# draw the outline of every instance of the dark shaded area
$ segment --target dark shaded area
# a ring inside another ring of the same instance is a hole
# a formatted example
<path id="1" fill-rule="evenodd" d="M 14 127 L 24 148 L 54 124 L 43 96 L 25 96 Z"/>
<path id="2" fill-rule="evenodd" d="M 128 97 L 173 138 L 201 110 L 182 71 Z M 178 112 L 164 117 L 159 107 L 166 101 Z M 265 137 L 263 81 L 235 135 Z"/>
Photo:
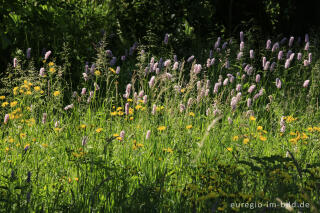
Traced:
<path id="1" fill-rule="evenodd" d="M 70 55 L 74 69 L 72 73 L 76 72 L 86 61 L 90 61 L 95 53 L 95 48 L 103 33 L 107 35 L 109 43 L 116 55 L 123 55 L 126 49 L 136 41 L 147 45 L 156 47 L 162 44 L 164 34 L 168 33 L 173 36 L 170 40 L 170 47 L 183 58 L 204 47 L 212 46 L 213 42 L 218 36 L 227 37 L 233 36 L 237 38 L 240 30 L 246 31 L 251 30 L 261 36 L 267 37 L 279 34 L 286 36 L 302 36 L 311 30 L 318 30 L 320 26 L 320 0 L 314 0 L 201 0 L 197 1 L 189 0 L 156 0 L 152 1 L 146 0 L 131 1 L 127 0 L 104 0 L 96 1 L 84 0 L 80 1 L 30 0 L 26 1 L 18 0 L 0 0 L 0 73 L 4 71 L 7 65 L 12 59 L 14 51 L 19 48 L 25 51 L 28 47 L 32 47 L 32 56 L 40 61 L 44 48 L 58 54 L 62 49 L 63 43 L 67 42 L 71 50 Z M 149 49 L 156 54 L 160 54 L 159 48 Z"/>

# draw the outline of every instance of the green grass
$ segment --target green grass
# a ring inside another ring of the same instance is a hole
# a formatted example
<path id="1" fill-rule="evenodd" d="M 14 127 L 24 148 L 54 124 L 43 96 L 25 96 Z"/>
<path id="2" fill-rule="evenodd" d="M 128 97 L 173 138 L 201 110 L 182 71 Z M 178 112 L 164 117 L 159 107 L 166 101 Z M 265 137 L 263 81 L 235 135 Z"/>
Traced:
<path id="1" fill-rule="evenodd" d="M 310 66 L 304 68 L 303 61 L 294 60 L 289 69 L 284 69 L 284 61 L 277 62 L 277 53 L 264 50 L 256 53 L 256 59 L 249 59 L 246 48 L 244 58 L 239 61 L 235 59 L 238 43 L 226 51 L 215 52 L 213 56 L 222 61 L 207 69 L 203 63 L 201 72 L 196 75 L 193 70 L 195 63 L 180 62 L 178 70 L 172 70 L 172 66 L 162 69 L 159 74 L 151 73 L 145 75 L 145 68 L 150 62 L 151 56 L 146 53 L 140 57 L 137 64 L 128 63 L 123 65 L 119 76 L 110 70 L 109 59 L 103 55 L 105 51 L 102 46 L 95 64 L 101 75 L 91 75 L 89 80 L 79 82 L 77 95 L 72 96 L 71 87 L 66 83 L 63 65 L 50 64 L 51 58 L 43 63 L 46 73 L 45 78 L 38 75 L 39 68 L 32 67 L 32 63 L 18 57 L 18 66 L 10 70 L 13 81 L 8 82 L 9 87 L 1 100 L 1 115 L 9 114 L 10 118 L 6 123 L 1 122 L 0 133 L 0 206 L 1 212 L 27 211 L 38 212 L 201 212 L 215 211 L 228 212 L 234 211 L 247 212 L 250 208 L 231 208 L 234 203 L 257 203 L 261 204 L 287 202 L 306 203 L 310 205 L 301 210 L 316 212 L 319 208 L 320 162 L 319 158 L 320 116 L 318 109 L 318 91 L 319 61 L 315 60 L 317 51 Z M 260 54 L 277 63 L 275 71 L 263 71 L 260 64 Z M 221 74 L 222 83 L 230 72 L 235 77 L 234 82 L 220 87 L 217 95 L 212 91 Z M 242 85 L 241 96 L 234 111 L 230 106 L 231 99 L 237 95 L 235 88 L 238 83 Z M 244 61 L 255 66 L 254 74 L 243 79 Z M 248 108 L 246 99 L 251 98 L 263 88 L 263 94 Z M 132 84 L 129 100 L 123 97 L 127 82 Z M 274 82 L 277 77 L 282 80 L 282 89 L 277 89 Z M 284 115 L 285 133 L 280 133 L 280 121 Z M 265 209 L 276 212 L 286 212 L 284 207 Z M 223 64 L 228 56 L 230 63 L 230 69 L 223 68 Z M 258 85 L 251 95 L 247 91 L 251 84 Z M 147 97 L 145 102 L 138 95 L 142 89 Z M 149 83 L 151 76 L 156 76 L 154 85 L 150 88 Z M 308 78 L 311 83 L 306 89 L 301 86 Z M 255 83 L 255 76 L 259 72 L 262 81 Z M 125 103 L 129 103 L 129 114 L 125 113 Z M 73 109 L 63 110 L 68 104 L 73 104 Z M 88 88 L 85 95 L 80 94 L 82 88 Z M 91 99 L 88 103 L 89 91 L 93 91 Z M 150 138 L 146 138 L 147 130 L 151 131 Z M 94 82 L 101 87 L 95 91 Z M 43 113 L 47 113 L 47 118 L 43 121 Z M 209 89 L 209 95 L 205 95 L 205 89 Z M 184 105 L 184 110 L 180 110 L 180 104 Z M 296 51 L 303 50 L 298 45 Z M 188 106 L 190 97 L 193 103 Z M 303 53 L 304 60 L 308 52 Z M 121 130 L 126 133 L 121 137 Z M 209 87 L 205 86 L 210 79 Z M 173 75 L 168 77 L 167 72 Z"/>

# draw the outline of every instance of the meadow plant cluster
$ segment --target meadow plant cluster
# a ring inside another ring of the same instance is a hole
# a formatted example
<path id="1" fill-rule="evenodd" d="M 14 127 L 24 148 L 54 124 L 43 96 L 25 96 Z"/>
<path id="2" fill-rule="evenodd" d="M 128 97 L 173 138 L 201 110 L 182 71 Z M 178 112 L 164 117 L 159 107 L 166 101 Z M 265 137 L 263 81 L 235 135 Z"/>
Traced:
<path id="1" fill-rule="evenodd" d="M 249 209 L 231 207 L 230 203 L 271 202 L 309 203 L 308 211 L 316 212 L 320 205 L 320 169 L 319 152 L 320 125 L 318 108 L 320 64 L 315 48 L 307 33 L 304 40 L 292 37 L 274 41 L 268 40 L 264 49 L 251 49 L 242 31 L 239 39 L 231 39 L 224 41 L 220 36 L 212 46 L 206 61 L 197 60 L 193 55 L 185 60 L 171 54 L 165 58 L 151 55 L 135 42 L 128 53 L 119 57 L 114 55 L 104 42 L 100 43 L 95 61 L 84 65 L 81 81 L 77 85 L 78 91 L 72 91 L 65 78 L 64 64 L 57 65 L 54 51 L 45 52 L 41 67 L 35 67 L 30 49 L 14 58 L 10 69 L 12 82 L 7 78 L 8 91 L 1 95 L 0 158 L 0 212 L 21 211 L 50 212 L 57 211 L 124 212 L 191 212 L 216 211 L 225 212 L 236 211 L 245 212 Z M 166 47 L 172 38 L 166 33 L 162 46 Z M 290 210 L 289 206 L 272 210 L 279 212 Z M 137 63 L 133 64 L 131 58 L 137 58 Z"/>

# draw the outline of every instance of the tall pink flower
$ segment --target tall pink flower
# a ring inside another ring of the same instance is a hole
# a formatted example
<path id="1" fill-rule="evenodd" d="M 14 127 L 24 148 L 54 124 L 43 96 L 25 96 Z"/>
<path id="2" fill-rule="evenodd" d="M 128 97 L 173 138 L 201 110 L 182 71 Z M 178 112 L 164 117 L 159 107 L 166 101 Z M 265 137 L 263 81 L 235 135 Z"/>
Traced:
<path id="1" fill-rule="evenodd" d="M 5 114 L 4 120 L 4 124 L 7 124 L 9 120 L 9 114 Z"/>
<path id="2" fill-rule="evenodd" d="M 151 130 L 148 130 L 146 134 L 146 140 L 150 139 L 151 134 Z"/>
<path id="3" fill-rule="evenodd" d="M 310 80 L 306 80 L 303 85 L 304 88 L 308 87 Z"/>
<path id="4" fill-rule="evenodd" d="M 45 60 L 47 60 L 51 54 L 51 51 L 47 51 L 45 54 Z"/>

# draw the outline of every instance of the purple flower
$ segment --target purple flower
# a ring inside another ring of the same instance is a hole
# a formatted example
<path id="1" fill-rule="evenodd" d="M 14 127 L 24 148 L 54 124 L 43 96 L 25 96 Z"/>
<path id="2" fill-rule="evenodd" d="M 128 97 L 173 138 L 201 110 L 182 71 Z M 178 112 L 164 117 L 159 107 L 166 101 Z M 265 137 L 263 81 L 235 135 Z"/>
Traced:
<path id="1" fill-rule="evenodd" d="M 177 55 L 174 55 L 174 62 L 177 62 L 178 60 Z"/>
<path id="2" fill-rule="evenodd" d="M 142 89 L 139 93 L 138 97 L 141 98 L 144 96 L 144 91 Z"/>
<path id="3" fill-rule="evenodd" d="M 271 43 L 272 43 L 270 39 L 268 40 L 267 40 L 266 44 L 266 48 L 267 50 L 271 49 Z"/>
<path id="4" fill-rule="evenodd" d="M 266 71 L 269 69 L 270 63 L 268 60 L 265 64 L 264 69 Z"/>
<path id="5" fill-rule="evenodd" d="M 183 112 L 185 109 L 185 105 L 180 103 L 179 109 L 180 107 L 180 112 Z"/>
<path id="6" fill-rule="evenodd" d="M 128 115 L 129 115 L 129 103 L 126 103 L 125 106 L 125 114 Z"/>
<path id="7" fill-rule="evenodd" d="M 124 55 L 122 55 L 121 58 L 122 61 L 125 61 L 126 60 L 126 56 Z"/>
<path id="8" fill-rule="evenodd" d="M 82 88 L 81 94 L 82 96 L 86 94 L 86 88 Z"/>
<path id="9" fill-rule="evenodd" d="M 285 36 L 280 42 L 281 46 L 282 45 L 287 41 L 287 38 Z"/>
<path id="10" fill-rule="evenodd" d="M 272 52 L 275 52 L 278 48 L 279 50 L 279 43 L 277 42 L 273 45 L 272 50 Z"/>
<path id="11" fill-rule="evenodd" d="M 241 50 L 237 55 L 237 60 L 240 60 L 242 58 L 243 54 L 243 52 Z"/>
<path id="12" fill-rule="evenodd" d="M 309 61 L 308 60 L 304 60 L 304 66 L 309 66 Z"/>
<path id="13" fill-rule="evenodd" d="M 116 57 L 112 57 L 112 59 L 110 61 L 110 66 L 114 66 L 117 60 L 117 58 Z"/>
<path id="14" fill-rule="evenodd" d="M 157 107 L 156 104 L 154 104 L 152 110 L 151 114 L 152 112 L 152 115 L 155 115 Z"/>
<path id="15" fill-rule="evenodd" d="M 262 60 L 262 67 L 264 68 L 267 60 L 266 57 L 263 57 Z"/>
<path id="16" fill-rule="evenodd" d="M 42 122 L 44 125 L 46 123 L 47 119 L 47 113 L 43 113 Z"/>
<path id="17" fill-rule="evenodd" d="M 164 44 L 167 45 L 168 43 L 169 35 L 170 34 L 166 33 L 164 39 Z"/>
<path id="18" fill-rule="evenodd" d="M 154 86 L 155 82 L 155 76 L 152 76 L 149 82 L 149 87 L 152 88 Z"/>
<path id="19" fill-rule="evenodd" d="M 296 53 L 291 53 L 289 58 L 291 62 L 294 58 L 295 54 Z"/>
<path id="20" fill-rule="evenodd" d="M 229 117 L 228 116 L 228 121 L 230 125 L 233 123 L 233 120 Z"/>
<path id="21" fill-rule="evenodd" d="M 171 63 L 171 60 L 169 59 L 165 61 L 164 64 L 165 67 L 169 67 Z"/>
<path id="22" fill-rule="evenodd" d="M 240 51 L 243 51 L 244 49 L 244 44 L 243 40 L 240 44 Z"/>
<path id="23" fill-rule="evenodd" d="M 243 42 L 244 42 L 244 34 L 242 30 L 240 33 L 240 41 Z"/>
<path id="24" fill-rule="evenodd" d="M 294 41 L 294 37 L 290 37 L 289 42 L 289 47 L 292 47 Z"/>
<path id="25" fill-rule="evenodd" d="M 116 70 L 116 74 L 119 74 L 120 72 L 120 66 L 117 66 Z"/>
<path id="26" fill-rule="evenodd" d="M 216 42 L 215 43 L 214 49 L 217 49 L 220 45 L 221 39 L 222 38 L 218 37 Z"/>
<path id="27" fill-rule="evenodd" d="M 29 145 L 28 145 L 27 146 L 26 145 L 24 149 L 25 153 L 26 153 L 29 147 Z"/>
<path id="28" fill-rule="evenodd" d="M 280 79 L 278 78 L 276 78 L 276 87 L 279 89 L 281 89 L 282 84 Z"/>
<path id="29" fill-rule="evenodd" d="M 248 90 L 248 93 L 252 93 L 256 87 L 256 85 L 251 85 Z"/>
<path id="30" fill-rule="evenodd" d="M 297 60 L 299 60 L 299 62 L 302 58 L 302 53 L 299 52 L 297 55 Z"/>
<path id="31" fill-rule="evenodd" d="M 307 34 L 305 34 L 305 42 L 308 43 L 309 41 L 309 35 Z"/>
<path id="32" fill-rule="evenodd" d="M 223 82 L 223 86 L 227 86 L 228 84 L 229 79 L 227 77 Z"/>
<path id="33" fill-rule="evenodd" d="M 310 65 L 312 61 L 312 53 L 309 53 L 308 56 L 308 61 Z"/>
<path id="34" fill-rule="evenodd" d="M 51 54 L 51 51 L 47 51 L 45 54 L 45 60 L 47 60 Z"/>
<path id="35" fill-rule="evenodd" d="M 91 69 L 90 67 L 90 72 L 93 76 L 95 68 L 95 64 L 92 64 Z"/>
<path id="36" fill-rule="evenodd" d="M 279 51 L 278 56 L 278 60 L 282 60 L 283 56 L 283 51 L 281 51 L 283 50 Z"/>
<path id="37" fill-rule="evenodd" d="M 253 99 L 249 98 L 247 100 L 247 107 L 250 108 L 252 104 L 252 100 Z"/>
<path id="38" fill-rule="evenodd" d="M 17 58 L 14 58 L 13 61 L 13 67 L 16 68 L 17 66 Z"/>
<path id="39" fill-rule="evenodd" d="M 111 50 L 106 50 L 106 54 L 108 57 L 112 57 L 113 55 Z"/>
<path id="40" fill-rule="evenodd" d="M 9 114 L 5 114 L 4 120 L 4 124 L 7 124 L 9 120 Z"/>
<path id="41" fill-rule="evenodd" d="M 144 95 L 143 98 L 143 103 L 146 104 L 147 104 L 147 95 Z"/>
<path id="42" fill-rule="evenodd" d="M 310 80 L 306 80 L 303 84 L 304 89 L 305 88 L 308 87 Z"/>
<path id="43" fill-rule="evenodd" d="M 187 107 L 190 107 L 192 105 L 193 101 L 193 99 L 191 98 L 189 98 L 187 103 Z"/>
<path id="44" fill-rule="evenodd" d="M 31 172 L 29 170 L 27 174 L 27 178 L 26 182 L 29 183 L 31 182 Z"/>
<path id="45" fill-rule="evenodd" d="M 256 83 L 259 83 L 261 78 L 260 74 L 257 74 L 256 77 Z"/>
<path id="46" fill-rule="evenodd" d="M 123 140 L 125 136 L 125 131 L 123 129 L 120 133 L 120 136 Z"/>
<path id="47" fill-rule="evenodd" d="M 199 74 L 200 73 L 202 68 L 201 64 L 195 64 L 194 67 L 194 72 L 195 74 Z"/>
<path id="48" fill-rule="evenodd" d="M 87 81 L 89 77 L 88 77 L 87 73 L 82 73 L 84 80 Z"/>
<path id="49" fill-rule="evenodd" d="M 43 77 L 45 74 L 45 69 L 43 67 L 40 69 L 39 76 Z"/>
<path id="50" fill-rule="evenodd" d="M 66 111 L 73 108 L 75 106 L 72 104 L 68 105 L 63 109 Z"/>
<path id="51" fill-rule="evenodd" d="M 173 69 L 172 67 L 173 70 L 177 70 L 178 68 L 179 63 L 177 62 L 176 61 L 173 65 Z"/>
<path id="52" fill-rule="evenodd" d="M 94 84 L 95 91 L 97 91 L 101 88 L 99 86 L 95 81 Z"/>
<path id="53" fill-rule="evenodd" d="M 306 42 L 306 44 L 304 50 L 307 51 L 309 50 L 309 44 L 310 46 L 309 42 Z"/>
<path id="54" fill-rule="evenodd" d="M 228 43 L 226 42 L 224 42 L 222 46 L 223 51 L 227 46 Z M 211 57 L 210 56 L 210 58 L 211 58 Z"/>
<path id="55" fill-rule="evenodd" d="M 31 48 L 28 48 L 26 52 L 26 58 L 29 59 L 31 58 Z"/>
<path id="56" fill-rule="evenodd" d="M 84 136 L 82 139 L 82 143 L 81 141 L 82 146 L 85 146 L 87 144 L 88 140 L 88 136 Z"/>
<path id="57" fill-rule="evenodd" d="M 242 87 L 242 85 L 241 84 L 237 84 L 236 87 L 236 91 L 239 92 L 241 91 Z"/>
<path id="58" fill-rule="evenodd" d="M 150 139 L 151 134 L 151 130 L 148 130 L 146 134 L 146 140 Z"/>
<path id="59" fill-rule="evenodd" d="M 290 59 L 287 59 L 285 63 L 285 69 L 288 69 L 290 67 L 290 63 L 291 63 Z"/>
<path id="60" fill-rule="evenodd" d="M 190 56 L 187 60 L 188 63 L 190 63 L 194 58 L 193 54 L 192 56 Z"/>
<path id="61" fill-rule="evenodd" d="M 250 50 L 250 59 L 254 59 L 254 51 L 252 50 Z"/>

